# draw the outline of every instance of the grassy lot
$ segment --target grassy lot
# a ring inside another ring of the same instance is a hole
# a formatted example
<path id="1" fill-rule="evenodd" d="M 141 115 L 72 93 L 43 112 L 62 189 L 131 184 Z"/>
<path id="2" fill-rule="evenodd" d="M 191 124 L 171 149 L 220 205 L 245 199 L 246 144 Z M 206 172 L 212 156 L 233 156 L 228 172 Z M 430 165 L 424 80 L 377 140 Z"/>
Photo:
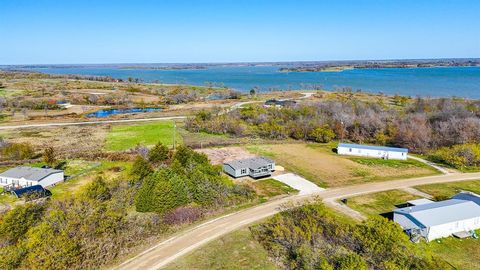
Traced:
<path id="1" fill-rule="evenodd" d="M 160 121 L 156 122 L 151 122 L 142 124 L 128 125 L 122 125 L 112 126 L 111 130 L 107 135 L 105 149 L 111 151 L 121 151 L 130 149 L 139 144 L 149 146 L 155 145 L 159 141 L 166 145 L 171 146 L 173 145 L 173 121 Z M 182 143 L 182 138 L 177 131 L 177 143 Z"/>
<path id="2" fill-rule="evenodd" d="M 267 253 L 259 243 L 253 239 L 249 230 L 245 228 L 229 234 L 217 240 L 213 241 L 176 261 L 163 269 L 167 270 L 180 269 L 195 269 L 197 270 L 224 269 L 278 269 L 273 263 L 269 261 Z"/>
<path id="3" fill-rule="evenodd" d="M 77 192 L 79 189 L 92 181 L 94 181 L 97 176 L 102 176 L 107 180 L 112 179 L 121 175 L 126 175 L 131 167 L 131 162 L 111 161 L 102 161 L 100 166 L 94 166 L 93 167 L 94 163 L 91 164 L 91 170 L 87 169 L 80 171 L 74 168 L 69 168 L 72 172 L 76 171 L 77 175 L 80 172 L 84 172 L 86 173 L 79 176 L 56 185 L 48 188 L 52 193 L 52 198 L 61 198 L 67 196 L 69 196 L 73 193 Z M 83 167 L 85 164 L 80 163 Z"/>
<path id="4" fill-rule="evenodd" d="M 429 243 L 421 242 L 420 247 L 428 250 L 432 253 L 444 259 L 451 264 L 456 268 L 460 270 L 480 270 L 480 240 L 475 239 L 471 238 L 467 239 L 459 239 L 452 237 L 438 239 Z M 477 235 L 480 235 L 480 230 L 477 230 Z"/>
<path id="5" fill-rule="evenodd" d="M 348 206 L 353 209 L 358 211 L 363 214 L 367 216 L 375 216 L 380 214 L 389 212 L 395 209 L 395 205 L 404 203 L 409 200 L 418 199 L 419 197 L 403 191 L 399 190 L 392 190 L 389 191 L 371 194 L 363 195 L 351 198 L 348 199 Z"/>
<path id="6" fill-rule="evenodd" d="M 259 196 L 273 197 L 281 195 L 298 193 L 298 190 L 295 189 L 283 183 L 273 179 L 269 178 L 269 179 L 260 180 L 252 182 L 252 186 Z"/>
<path id="7" fill-rule="evenodd" d="M 336 154 L 331 150 L 337 145 L 333 144 L 306 144 L 301 144 L 250 145 L 246 147 L 248 150 L 256 154 L 268 156 L 276 160 L 277 164 L 284 166 L 287 170 L 292 171 L 310 180 L 320 186 L 325 187 L 334 187 L 367 182 L 393 180 L 393 179 L 417 177 L 438 174 L 436 170 L 420 162 L 412 160 L 400 161 L 342 156 Z"/>
<path id="8" fill-rule="evenodd" d="M 439 184 L 435 184 L 419 186 L 415 187 L 417 189 L 426 193 L 430 194 L 436 198 L 441 199 L 450 197 L 463 190 L 468 191 L 474 192 L 480 195 L 480 180 L 473 180 L 475 181 L 455 182 Z"/>

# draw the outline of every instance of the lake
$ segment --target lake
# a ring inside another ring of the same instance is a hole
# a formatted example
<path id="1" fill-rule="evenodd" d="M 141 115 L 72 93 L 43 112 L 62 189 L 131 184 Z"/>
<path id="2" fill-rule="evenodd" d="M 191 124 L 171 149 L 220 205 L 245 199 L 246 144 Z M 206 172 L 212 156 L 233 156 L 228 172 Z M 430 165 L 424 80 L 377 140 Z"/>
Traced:
<path id="1" fill-rule="evenodd" d="M 308 88 L 313 85 L 320 85 L 327 90 L 334 90 L 341 87 L 351 87 L 354 91 L 359 90 L 377 93 L 396 94 L 411 96 L 428 96 L 437 97 L 444 96 L 448 97 L 455 96 L 480 99 L 480 67 L 446 67 L 424 68 L 392 68 L 370 69 L 356 69 L 339 72 L 278 72 L 279 66 L 257 66 L 255 67 L 213 67 L 205 69 L 191 70 L 149 70 L 105 68 L 35 68 L 31 70 L 54 74 L 71 74 L 105 76 L 109 76 L 126 80 L 129 77 L 139 78 L 146 82 L 158 81 L 162 83 L 175 84 L 206 85 L 207 82 L 222 83 L 226 86 L 242 91 L 247 91 L 256 86 L 263 91 L 270 89 L 296 90 Z"/>

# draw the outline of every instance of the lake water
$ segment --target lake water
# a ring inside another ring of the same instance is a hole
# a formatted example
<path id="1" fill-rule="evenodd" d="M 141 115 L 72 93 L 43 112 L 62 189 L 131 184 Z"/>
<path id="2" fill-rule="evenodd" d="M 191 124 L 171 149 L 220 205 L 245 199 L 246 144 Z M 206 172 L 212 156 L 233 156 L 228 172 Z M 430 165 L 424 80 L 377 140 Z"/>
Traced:
<path id="1" fill-rule="evenodd" d="M 130 77 L 139 78 L 146 82 L 158 81 L 163 83 L 174 84 L 206 85 L 207 82 L 221 83 L 225 85 L 241 91 L 247 91 L 256 86 L 263 90 L 267 90 L 271 88 L 287 90 L 304 89 L 314 85 L 320 85 L 327 90 L 333 90 L 339 87 L 350 87 L 355 91 L 359 89 L 370 92 L 414 96 L 455 96 L 480 99 L 480 67 L 449 67 L 427 68 L 410 68 L 356 69 L 339 72 L 292 72 L 288 73 L 278 72 L 279 66 L 259 66 L 257 67 L 217 67 L 195 70 L 150 70 L 103 68 L 38 68 L 32 70 L 54 74 L 71 74 L 105 76 L 126 79 Z"/>
<path id="2" fill-rule="evenodd" d="M 91 113 L 87 114 L 87 117 L 93 117 L 100 118 L 107 117 L 111 115 L 123 114 L 140 113 L 151 112 L 163 110 L 160 108 L 133 108 L 131 109 L 109 109 L 101 110 Z"/>

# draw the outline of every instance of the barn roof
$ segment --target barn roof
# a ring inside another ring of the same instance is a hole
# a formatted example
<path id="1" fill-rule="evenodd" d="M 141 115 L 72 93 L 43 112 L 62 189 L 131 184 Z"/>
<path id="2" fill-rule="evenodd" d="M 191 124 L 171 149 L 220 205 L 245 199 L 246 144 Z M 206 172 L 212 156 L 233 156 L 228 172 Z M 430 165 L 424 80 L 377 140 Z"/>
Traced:
<path id="1" fill-rule="evenodd" d="M 268 158 L 264 157 L 252 157 L 254 158 L 250 158 L 239 160 L 235 160 L 223 163 L 226 165 L 228 165 L 234 169 L 237 170 L 237 169 L 248 168 L 254 169 L 272 164 L 274 163 L 274 161 Z"/>
<path id="2" fill-rule="evenodd" d="M 45 192 L 45 189 L 40 185 L 36 185 L 28 187 L 27 187 L 11 191 L 12 194 L 19 198 L 23 196 L 32 192 Z"/>
<path id="3" fill-rule="evenodd" d="M 444 224 L 473 218 L 480 217 L 480 206 L 474 202 L 465 200 L 453 199 L 443 201 L 430 203 L 428 204 L 423 204 L 411 207 L 407 207 L 394 210 L 394 213 L 403 214 L 427 227 L 429 227 Z"/>
<path id="4" fill-rule="evenodd" d="M 408 149 L 404 148 L 389 147 L 381 146 L 364 145 L 358 144 L 340 143 L 339 142 L 338 147 L 352 148 L 363 149 L 375 150 L 382 151 L 400 152 L 404 153 L 408 153 Z"/>
<path id="5" fill-rule="evenodd" d="M 20 166 L 8 170 L 0 174 L 0 177 L 18 178 L 17 179 L 23 178 L 30 181 L 40 181 L 46 177 L 52 174 L 58 173 L 62 173 L 63 171 L 62 170 L 50 169 L 31 167 L 24 166 Z"/>

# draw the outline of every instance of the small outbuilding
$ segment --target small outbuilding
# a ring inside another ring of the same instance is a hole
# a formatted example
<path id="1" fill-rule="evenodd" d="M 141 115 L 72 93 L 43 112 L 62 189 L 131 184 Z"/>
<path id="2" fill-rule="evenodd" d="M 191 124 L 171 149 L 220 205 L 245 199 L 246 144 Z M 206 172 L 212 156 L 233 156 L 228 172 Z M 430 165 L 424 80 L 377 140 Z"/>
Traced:
<path id="1" fill-rule="evenodd" d="M 394 222 L 398 223 L 412 239 L 416 239 L 423 238 L 428 241 L 464 232 L 469 232 L 480 228 L 480 200 L 476 202 L 480 197 L 476 194 L 462 192 L 452 197 L 452 199 L 437 202 L 425 203 L 421 203 L 415 206 L 400 208 L 393 211 L 393 218 Z"/>
<path id="2" fill-rule="evenodd" d="M 275 162 L 269 158 L 263 157 L 255 157 L 251 158 L 226 162 L 223 164 L 223 168 L 224 172 L 230 175 L 235 178 L 247 176 L 254 178 L 258 178 L 263 177 L 270 176 L 275 169 Z"/>
<path id="3" fill-rule="evenodd" d="M 31 186 L 40 185 L 43 187 L 47 187 L 56 184 L 56 183 L 64 181 L 64 171 L 55 169 L 47 168 L 40 168 L 23 166 L 19 166 L 8 170 L 0 174 L 0 186 L 9 186 L 15 188 L 29 187 Z"/>
<path id="4" fill-rule="evenodd" d="M 408 153 L 408 149 L 404 148 L 388 147 L 382 146 L 362 145 L 358 144 L 340 143 L 337 148 L 337 153 L 341 155 L 363 156 L 366 157 L 378 158 L 389 159 L 406 160 Z"/>

